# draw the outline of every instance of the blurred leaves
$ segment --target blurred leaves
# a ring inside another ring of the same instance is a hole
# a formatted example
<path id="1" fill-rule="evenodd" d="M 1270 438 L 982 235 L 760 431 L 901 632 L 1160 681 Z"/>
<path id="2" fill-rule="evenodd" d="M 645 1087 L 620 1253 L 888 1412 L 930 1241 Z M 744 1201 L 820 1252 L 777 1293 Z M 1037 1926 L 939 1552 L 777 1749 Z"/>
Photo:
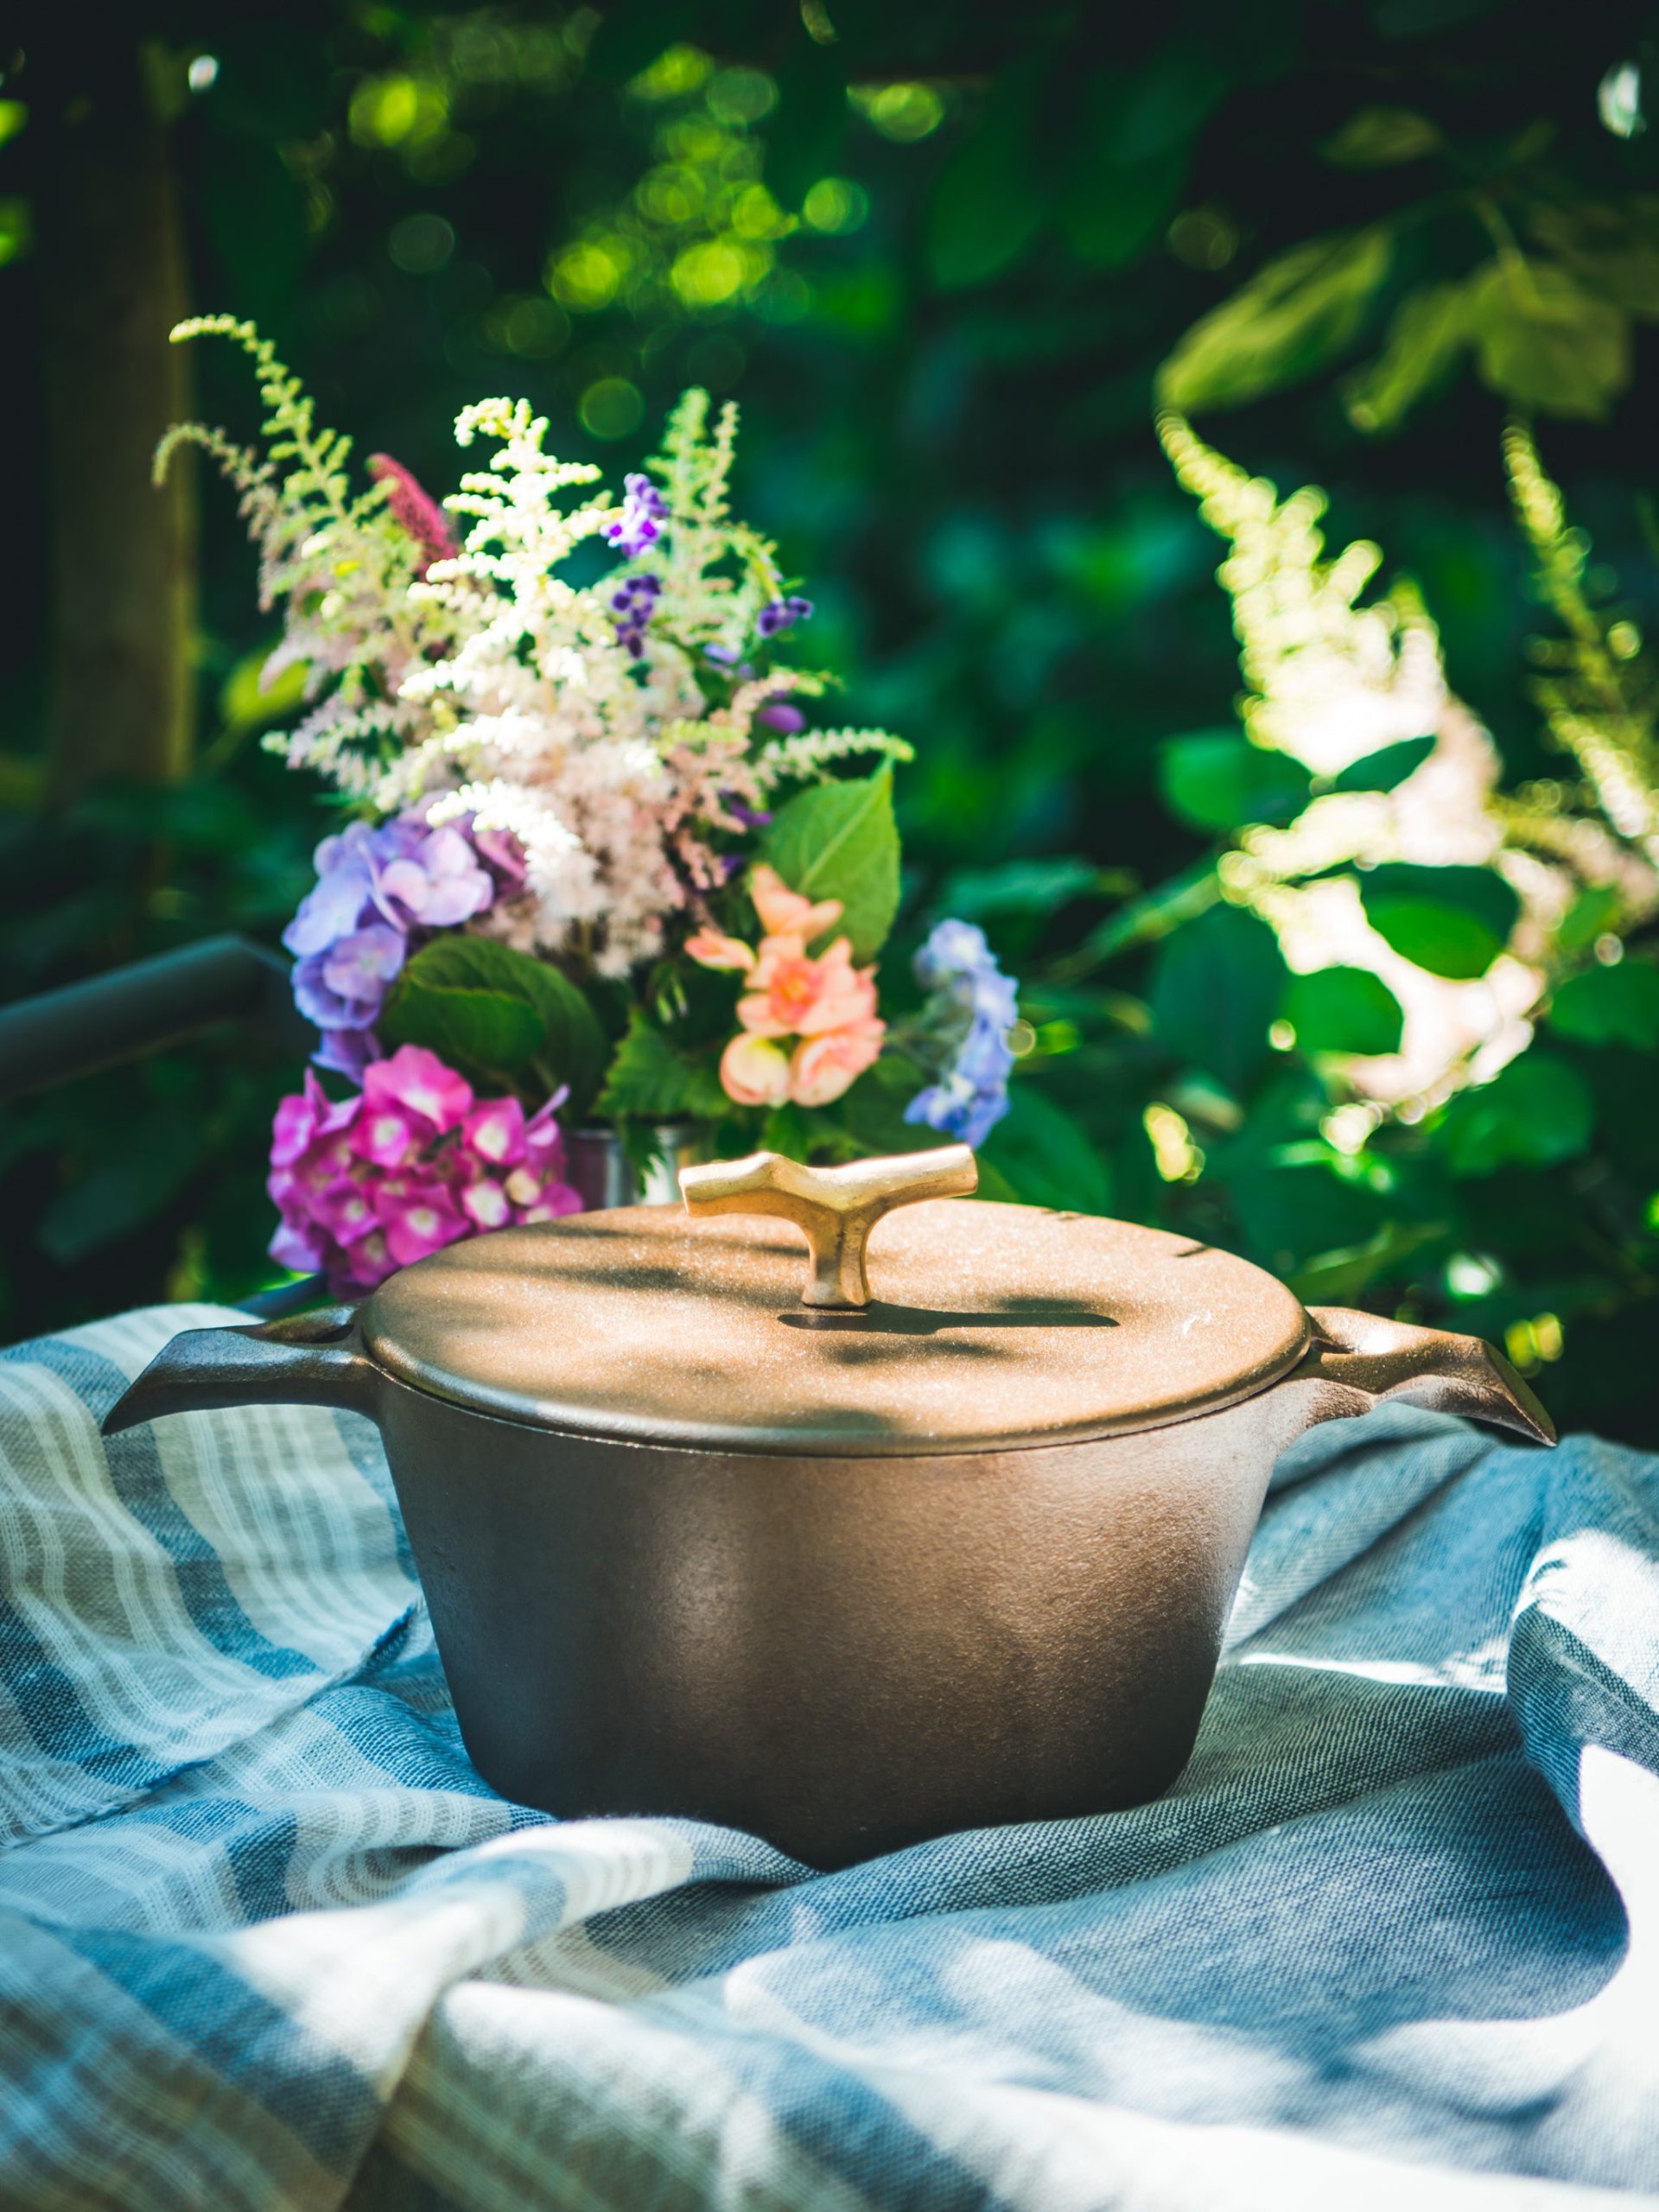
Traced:
<path id="1" fill-rule="evenodd" d="M 1480 376 L 1494 391 L 1520 405 L 1560 416 L 1599 419 L 1630 380 L 1630 349 L 1628 318 L 1617 307 L 1586 290 L 1567 270 L 1547 264 L 1503 257 L 1491 263 L 1472 288 L 1470 311 Z"/>
<path id="2" fill-rule="evenodd" d="M 1441 1132 L 1446 1161 L 1453 1176 L 1481 1178 L 1510 1165 L 1536 1169 L 1550 1168 L 1582 1153 L 1589 1143 L 1595 1117 L 1592 1095 L 1583 1077 L 1568 1062 L 1535 1049 L 1509 1063 L 1491 1082 L 1458 1095 L 1446 1110 Z"/>
<path id="3" fill-rule="evenodd" d="M 1160 948 L 1153 966 L 1149 995 L 1159 1036 L 1180 1059 L 1214 1075 L 1234 1097 L 1243 1097 L 1269 1057 L 1268 1029 L 1279 1014 L 1287 984 L 1287 972 L 1274 934 L 1266 925 L 1241 909 L 1224 905 L 1213 907 L 1167 939 Z"/>
<path id="4" fill-rule="evenodd" d="M 1288 821 L 1306 805 L 1313 786 L 1309 772 L 1290 755 L 1256 746 L 1236 731 L 1217 730 L 1195 733 L 1168 741 L 1160 750 L 1158 767 L 1160 793 L 1174 814 L 1194 828 L 1207 832 L 1231 831 L 1245 822 L 1276 823 Z"/>
<path id="5" fill-rule="evenodd" d="M 1298 1046 L 1304 1052 L 1376 1055 L 1397 1052 L 1402 1036 L 1403 1015 L 1399 1002 L 1382 979 L 1368 969 L 1334 966 L 1294 978 L 1283 1006 L 1283 1016 L 1293 1027 Z"/>
<path id="6" fill-rule="evenodd" d="M 1505 944 L 1520 909 L 1513 887 L 1491 869 L 1463 866 L 1436 868 L 1408 863 L 1389 863 L 1367 870 L 1357 879 L 1367 919 L 1395 951 L 1433 974 L 1452 980 L 1468 980 L 1484 975 Z"/>
<path id="7" fill-rule="evenodd" d="M 1019 1203 L 1086 1213 L 1108 1214 L 1113 1211 L 1114 1193 L 1109 1173 L 1100 1152 L 1078 1122 L 1030 1080 L 1016 1080 L 1010 1088 L 1008 1111 L 980 1148 L 979 1157 L 1007 1182 L 1010 1196 Z"/>
<path id="8" fill-rule="evenodd" d="M 1045 56 L 1033 54 L 1002 73 L 992 87 L 978 130 L 960 146 L 934 187 L 928 221 L 928 262 L 935 283 L 948 289 L 984 283 L 1017 258 L 1035 234 L 1046 214 L 1043 168 L 1034 138 Z"/>
<path id="9" fill-rule="evenodd" d="M 1625 959 L 1611 966 L 1598 966 L 1570 977 L 1555 990 L 1548 1014 L 1551 1026 L 1560 1034 L 1592 1046 L 1623 1044 L 1645 1052 L 1659 1047 L 1659 970 L 1640 959 Z"/>
<path id="10" fill-rule="evenodd" d="M 1159 372 L 1158 394 L 1162 404 L 1184 415 L 1238 406 L 1329 366 L 1354 343 L 1392 262 L 1392 246 L 1386 230 L 1375 226 L 1307 241 L 1280 255 L 1184 335 Z"/>

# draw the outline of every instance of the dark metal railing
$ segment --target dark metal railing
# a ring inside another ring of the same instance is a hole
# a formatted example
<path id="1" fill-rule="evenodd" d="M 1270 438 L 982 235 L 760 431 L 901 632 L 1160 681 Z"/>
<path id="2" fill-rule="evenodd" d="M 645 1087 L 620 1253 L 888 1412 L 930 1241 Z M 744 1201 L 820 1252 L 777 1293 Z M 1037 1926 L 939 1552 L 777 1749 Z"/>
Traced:
<path id="1" fill-rule="evenodd" d="M 238 935 L 225 935 L 118 969 L 103 976 L 0 1007 L 0 1103 L 54 1087 L 166 1048 L 225 1022 L 244 1023 L 276 1050 L 302 1059 L 311 1049 L 313 1036 L 293 1005 L 287 961 Z M 301 1310 L 326 1294 L 321 1276 L 276 1287 L 243 1302 L 243 1310 L 268 1318 Z"/>

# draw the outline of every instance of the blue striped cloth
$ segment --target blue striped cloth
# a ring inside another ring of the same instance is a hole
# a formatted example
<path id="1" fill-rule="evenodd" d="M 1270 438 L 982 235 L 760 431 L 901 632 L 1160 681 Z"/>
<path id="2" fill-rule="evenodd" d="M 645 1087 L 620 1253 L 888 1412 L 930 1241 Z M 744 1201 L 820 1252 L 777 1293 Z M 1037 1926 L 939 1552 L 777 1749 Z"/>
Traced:
<path id="1" fill-rule="evenodd" d="M 0 2202 L 52 2212 L 321 2212 L 329 2207 L 746 2212 L 1064 2212 L 1607 2205 L 1607 2190 L 1659 2191 L 1659 1465 L 1587 1439 L 1536 1453 L 1409 1407 L 1314 1431 L 1281 1464 L 1198 1751 L 1174 1792 L 1139 1812 L 957 1836 L 830 1877 L 811 1875 L 753 1838 L 671 1820 L 556 1822 L 485 1788 L 461 1751 L 375 1436 L 360 1421 L 297 1408 L 178 1416 L 101 1444 L 98 1418 L 172 1330 L 234 1317 L 188 1306 L 131 1315 L 0 1356 Z"/>

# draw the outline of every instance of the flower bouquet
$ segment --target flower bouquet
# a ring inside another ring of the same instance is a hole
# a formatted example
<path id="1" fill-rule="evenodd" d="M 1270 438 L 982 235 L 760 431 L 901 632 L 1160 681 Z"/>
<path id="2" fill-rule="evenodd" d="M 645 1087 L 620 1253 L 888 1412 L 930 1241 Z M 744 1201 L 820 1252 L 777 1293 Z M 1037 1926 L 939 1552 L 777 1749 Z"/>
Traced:
<path id="1" fill-rule="evenodd" d="M 181 325 L 174 338 L 224 334 L 251 355 L 267 417 L 255 448 L 196 423 L 175 426 L 157 452 L 158 475 L 181 442 L 205 447 L 232 480 L 261 559 L 260 602 L 283 613 L 263 681 L 302 666 L 305 713 L 266 743 L 329 782 L 347 819 L 316 848 L 317 880 L 285 933 L 297 1006 L 318 1031 L 317 1068 L 276 1115 L 269 1189 L 282 1217 L 272 1255 L 350 1293 L 465 1235 L 581 1209 L 565 1156 L 567 1132 L 600 1118 L 643 1160 L 662 1125 L 691 1121 L 721 1154 L 765 1145 L 799 1158 L 840 1159 L 902 1143 L 906 1123 L 978 1144 L 1005 1109 L 1016 995 L 976 927 L 941 922 L 914 960 L 917 1006 L 896 1020 L 883 1014 L 875 962 L 899 908 L 899 850 L 891 778 L 912 748 L 889 733 L 809 724 L 832 679 L 789 658 L 814 609 L 780 572 L 774 546 L 729 512 L 737 413 L 688 391 L 669 419 L 662 454 L 612 498 L 594 467 L 556 461 L 527 404 L 486 399 L 460 415 L 457 443 L 495 448 L 441 505 L 384 454 L 353 487 L 347 438 L 317 427 L 312 401 L 250 325 L 216 316 Z"/>

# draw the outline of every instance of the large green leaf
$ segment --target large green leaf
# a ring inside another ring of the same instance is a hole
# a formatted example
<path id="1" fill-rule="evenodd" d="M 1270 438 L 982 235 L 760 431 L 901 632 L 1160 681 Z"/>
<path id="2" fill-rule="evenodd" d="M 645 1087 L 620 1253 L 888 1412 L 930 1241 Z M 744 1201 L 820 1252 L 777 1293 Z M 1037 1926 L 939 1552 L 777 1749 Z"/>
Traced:
<path id="1" fill-rule="evenodd" d="M 831 933 L 848 936 L 855 960 L 870 960 L 886 939 L 898 909 L 899 889 L 899 842 L 893 807 L 891 771 L 885 767 L 870 779 L 817 785 L 798 794 L 779 811 L 765 836 L 761 855 L 790 888 L 816 901 L 835 898 L 842 902 L 842 916 Z"/>
<path id="2" fill-rule="evenodd" d="M 1388 234 L 1377 227 L 1310 240 L 1281 254 L 1184 335 L 1159 372 L 1158 394 L 1162 404 L 1183 413 L 1239 405 L 1313 372 L 1340 355 L 1357 337 L 1371 300 L 1389 272 L 1393 253 Z"/>
<path id="3" fill-rule="evenodd" d="M 391 1049 L 405 1043 L 424 1046 L 476 1083 L 549 1088 L 568 1085 L 569 1117 L 580 1118 L 593 1099 L 605 1066 L 606 1047 L 602 1030 L 584 995 L 557 969 L 494 940 L 459 934 L 436 938 L 410 961 L 390 994 L 378 1027 L 383 1042 Z"/>
<path id="4" fill-rule="evenodd" d="M 1489 387 L 1513 403 L 1559 416 L 1597 420 L 1628 384 L 1631 370 L 1628 317 L 1619 308 L 1583 288 L 1560 267 L 1536 261 L 1516 263 L 1508 259 L 1491 263 L 1474 289 L 1471 308 L 1480 376 Z"/>
<path id="5" fill-rule="evenodd" d="M 1659 970 L 1643 961 L 1627 958 L 1614 965 L 1594 967 L 1567 980 L 1556 989 L 1549 1011 L 1550 1026 L 1562 1034 L 1590 1045 L 1620 1044 L 1650 1052 L 1659 1041 Z"/>
<path id="6" fill-rule="evenodd" d="M 1076 1120 L 1031 1082 L 1016 1080 L 1010 1087 L 1008 1109 L 978 1150 L 981 1160 L 1001 1178 L 1019 1203 L 1088 1213 L 1109 1214 L 1114 1195 L 1109 1165 Z"/>
<path id="7" fill-rule="evenodd" d="M 1273 931 L 1253 916 L 1236 906 L 1217 906 L 1174 933 L 1160 948 L 1154 967 L 1150 995 L 1157 1037 L 1178 1057 L 1215 1075 L 1234 1096 L 1242 1097 L 1270 1053 L 1268 1031 L 1279 1013 L 1289 978 Z"/>
<path id="8" fill-rule="evenodd" d="M 1276 823 L 1289 820 L 1306 804 L 1312 787 L 1309 772 L 1292 756 L 1255 745 L 1235 731 L 1220 730 L 1195 733 L 1168 741 L 1160 750 L 1157 765 L 1160 795 L 1172 810 L 1192 826 L 1208 831 L 1232 831 L 1249 823 Z"/>
<path id="9" fill-rule="evenodd" d="M 1441 1132 L 1447 1164 L 1456 1177 L 1481 1177 L 1509 1165 L 1541 1170 L 1583 1153 L 1590 1140 L 1594 1122 L 1594 1102 L 1587 1084 L 1574 1068 L 1534 1048 L 1505 1066 L 1491 1082 L 1459 1095 L 1447 1109 Z"/>
<path id="10" fill-rule="evenodd" d="M 1492 870 L 1470 866 L 1429 867 L 1408 863 L 1389 863 L 1363 873 L 1357 880 L 1366 915 L 1372 926 L 1397 953 L 1428 971 L 1451 980 L 1469 980 L 1484 974 L 1505 945 L 1520 904 L 1511 887 Z"/>
<path id="11" fill-rule="evenodd" d="M 1284 1002 L 1283 1014 L 1295 1030 L 1298 1044 L 1304 1052 L 1370 1055 L 1387 1054 L 1398 1051 L 1402 1034 L 1403 1014 L 1397 999 L 1382 981 L 1370 970 L 1338 966 L 1294 977 Z"/>

